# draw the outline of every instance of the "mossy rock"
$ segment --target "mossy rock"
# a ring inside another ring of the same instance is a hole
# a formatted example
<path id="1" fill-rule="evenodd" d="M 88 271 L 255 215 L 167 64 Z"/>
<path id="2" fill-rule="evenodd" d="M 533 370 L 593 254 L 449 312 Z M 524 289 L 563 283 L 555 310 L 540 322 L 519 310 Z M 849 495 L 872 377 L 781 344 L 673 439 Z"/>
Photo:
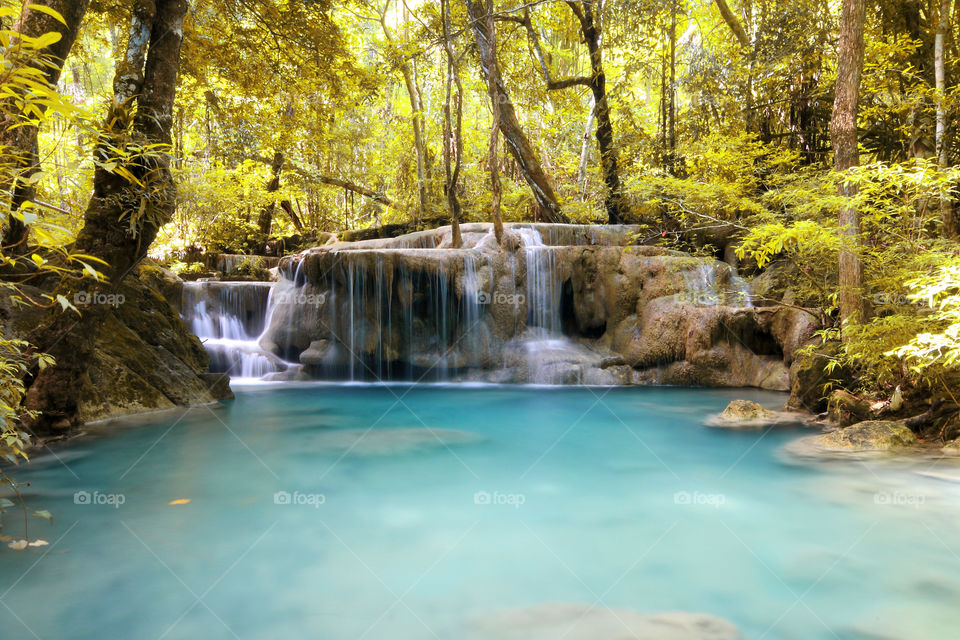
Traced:
<path id="1" fill-rule="evenodd" d="M 791 385 L 790 394 L 787 404 L 788 409 L 818 413 L 827 410 L 827 402 L 825 386 L 830 381 L 848 382 L 852 377 L 849 372 L 839 367 L 828 373 L 827 368 L 840 353 L 841 345 L 839 341 L 827 341 L 829 342 L 814 345 L 811 353 L 796 352 L 790 370 Z"/>
<path id="2" fill-rule="evenodd" d="M 951 456 L 960 456 L 960 438 L 956 439 L 948 442 L 943 446 L 941 450 L 943 454 Z"/>
<path id="3" fill-rule="evenodd" d="M 814 444 L 827 451 L 851 452 L 874 451 L 887 451 L 900 449 L 917 445 L 919 441 L 915 435 L 910 429 L 900 422 L 880 420 L 870 420 L 815 437 Z"/>
<path id="4" fill-rule="evenodd" d="M 761 405 L 752 401 L 738 399 L 730 402 L 718 418 L 722 421 L 732 423 L 747 423 L 768 422 L 776 419 L 776 414 L 768 410 Z"/>
<path id="5" fill-rule="evenodd" d="M 870 414 L 870 402 L 843 389 L 836 389 L 830 395 L 827 403 L 829 416 L 836 423 L 842 425 L 849 425 L 867 419 Z"/>

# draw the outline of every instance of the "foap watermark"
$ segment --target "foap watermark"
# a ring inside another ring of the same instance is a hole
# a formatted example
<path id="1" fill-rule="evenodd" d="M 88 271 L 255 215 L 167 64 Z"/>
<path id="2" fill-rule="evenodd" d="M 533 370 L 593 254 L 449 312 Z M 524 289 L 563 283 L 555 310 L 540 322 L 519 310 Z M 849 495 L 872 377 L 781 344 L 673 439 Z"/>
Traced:
<path id="1" fill-rule="evenodd" d="M 674 503 L 678 505 L 709 506 L 719 508 L 725 504 L 726 498 L 725 494 L 713 493 L 703 493 L 696 491 L 690 492 L 686 491 L 674 492 Z"/>
<path id="2" fill-rule="evenodd" d="M 111 506 L 118 509 L 126 502 L 126 498 L 124 494 L 119 494 L 101 493 L 97 491 L 90 492 L 82 490 L 74 493 L 73 500 L 76 505 L 84 505 Z"/>
<path id="3" fill-rule="evenodd" d="M 318 508 L 325 503 L 326 499 L 324 494 L 314 493 L 304 493 L 297 491 L 292 492 L 284 491 L 278 491 L 273 495 L 274 504 L 281 505 L 311 506 L 314 508 Z"/>
<path id="4" fill-rule="evenodd" d="M 104 293 L 96 291 L 79 291 L 74 294 L 73 302 L 75 306 L 107 305 L 108 306 L 117 307 L 125 303 L 125 295 L 117 293 Z"/>
<path id="5" fill-rule="evenodd" d="M 474 504 L 479 505 L 486 505 L 511 506 L 517 509 L 526 502 L 526 498 L 524 494 L 516 493 L 505 493 L 497 491 L 492 492 L 484 491 L 478 491 L 473 495 Z"/>
<path id="6" fill-rule="evenodd" d="M 905 294 L 898 292 L 894 292 L 880 291 L 873 294 L 872 300 L 874 305 L 881 306 L 887 305 L 900 306 L 918 306 L 916 307 L 928 306 L 927 301 L 915 299 Z"/>
<path id="7" fill-rule="evenodd" d="M 498 292 L 493 294 L 483 291 L 479 291 L 476 297 L 478 304 L 483 305 L 497 304 L 500 305 L 509 305 L 517 307 L 525 304 L 525 296 L 519 293 L 507 294 Z"/>
<path id="8" fill-rule="evenodd" d="M 279 292 L 275 294 L 274 300 L 276 304 L 306 306 L 313 306 L 318 307 L 322 305 L 326 302 L 326 293 L 320 293 L 319 294 L 313 293 L 308 294 L 301 292 L 288 291 L 286 292 Z"/>
<path id="9" fill-rule="evenodd" d="M 896 492 L 877 492 L 873 498 L 876 505 L 896 506 L 906 506 L 915 508 L 919 508 L 926 502 L 926 496 L 922 494 L 894 491 Z"/>

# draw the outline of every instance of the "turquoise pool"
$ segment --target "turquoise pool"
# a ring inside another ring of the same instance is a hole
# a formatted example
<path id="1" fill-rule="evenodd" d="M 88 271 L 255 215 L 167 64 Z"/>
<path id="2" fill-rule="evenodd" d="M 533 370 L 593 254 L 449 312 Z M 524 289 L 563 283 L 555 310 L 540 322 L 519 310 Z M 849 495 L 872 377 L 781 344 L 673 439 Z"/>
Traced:
<path id="1" fill-rule="evenodd" d="M 0 638 L 75 639 L 322 638 L 326 640 L 473 638 L 484 619 L 506 610 L 551 603 L 578 603 L 644 612 L 687 611 L 715 614 L 736 624 L 745 638 L 798 640 L 892 638 L 955 639 L 960 631 L 960 493 L 960 471 L 948 461 L 800 463 L 782 452 L 783 445 L 807 432 L 797 426 L 735 433 L 707 427 L 702 422 L 738 396 L 778 407 L 784 397 L 757 391 L 656 388 L 555 388 L 317 384 L 240 389 L 229 404 L 142 419 L 54 450 L 17 471 L 31 508 L 51 510 L 54 524 L 32 517 L 29 533 L 51 543 L 19 553 L 4 549 L 0 570 Z M 13 511 L 5 515 L 5 532 L 20 526 Z"/>

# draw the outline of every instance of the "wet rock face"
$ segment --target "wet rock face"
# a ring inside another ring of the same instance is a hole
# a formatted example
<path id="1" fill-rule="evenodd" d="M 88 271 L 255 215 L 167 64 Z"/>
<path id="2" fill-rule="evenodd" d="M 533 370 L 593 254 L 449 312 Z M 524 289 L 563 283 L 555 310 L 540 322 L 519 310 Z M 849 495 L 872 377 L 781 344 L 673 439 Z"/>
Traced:
<path id="1" fill-rule="evenodd" d="M 631 384 L 642 383 L 757 387 L 787 391 L 790 386 L 789 366 L 794 349 L 808 339 L 817 324 L 800 309 L 748 306 L 746 286 L 726 263 L 659 248 L 632 245 L 635 229 L 625 226 L 510 224 L 498 246 L 489 224 L 462 224 L 463 247 L 452 248 L 449 227 L 392 238 L 330 243 L 281 260 L 282 280 L 275 285 L 260 347 L 286 362 L 301 363 L 313 377 L 351 378 L 456 379 L 553 383 Z"/>

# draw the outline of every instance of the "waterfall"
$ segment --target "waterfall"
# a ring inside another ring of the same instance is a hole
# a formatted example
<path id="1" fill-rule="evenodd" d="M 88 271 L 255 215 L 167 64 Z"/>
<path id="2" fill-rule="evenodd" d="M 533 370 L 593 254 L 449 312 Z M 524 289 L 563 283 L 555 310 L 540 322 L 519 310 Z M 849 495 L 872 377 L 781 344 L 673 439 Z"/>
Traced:
<path id="1" fill-rule="evenodd" d="M 527 327 L 538 329 L 540 333 L 552 336 L 561 334 L 562 324 L 560 310 L 562 284 L 557 273 L 556 255 L 553 248 L 545 245 L 539 232 L 534 229 L 519 229 L 524 250 L 526 265 L 526 283 Z"/>
<path id="2" fill-rule="evenodd" d="M 508 223 L 501 242 L 496 240 L 490 223 L 468 223 L 462 226 L 462 246 L 453 249 L 449 227 L 400 237 L 326 244 L 280 260 L 277 282 L 200 282 L 183 284 L 182 316 L 210 353 L 212 369 L 235 377 L 273 380 L 402 381 L 408 382 L 473 381 L 554 384 L 627 384 L 632 380 L 624 349 L 651 349 L 642 330 L 652 317 L 646 309 L 662 314 L 691 305 L 716 308 L 699 314 L 729 314 L 727 307 L 749 307 L 748 285 L 726 264 L 653 247 L 633 246 L 638 229 L 623 225 L 558 225 Z"/>
<path id="3" fill-rule="evenodd" d="M 287 368 L 278 358 L 260 348 L 258 340 L 266 327 L 268 300 L 272 293 L 270 283 L 252 282 L 185 282 L 183 290 L 183 320 L 203 343 L 210 356 L 210 368 L 212 372 L 226 373 L 235 378 L 260 378 Z"/>

